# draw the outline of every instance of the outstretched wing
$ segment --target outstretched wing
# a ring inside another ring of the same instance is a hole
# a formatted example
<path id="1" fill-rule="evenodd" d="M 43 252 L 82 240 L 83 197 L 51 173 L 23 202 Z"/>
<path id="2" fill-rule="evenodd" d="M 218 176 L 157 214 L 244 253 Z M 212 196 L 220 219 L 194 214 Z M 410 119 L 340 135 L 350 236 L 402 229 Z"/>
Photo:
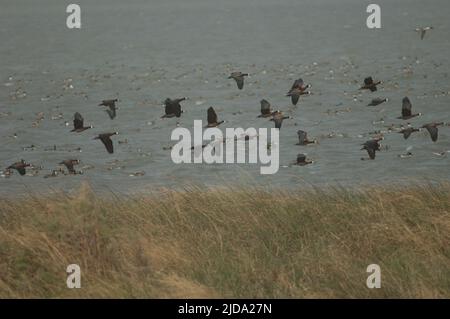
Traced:
<path id="1" fill-rule="evenodd" d="M 238 89 L 241 90 L 243 89 L 244 85 L 244 78 L 241 74 L 241 76 L 234 77 L 235 82 L 236 81 Z"/>
<path id="2" fill-rule="evenodd" d="M 297 132 L 299 140 L 299 145 L 304 145 L 306 142 L 307 138 L 307 134 L 306 132 L 302 130 L 298 130 Z"/>
<path id="3" fill-rule="evenodd" d="M 368 77 L 364 79 L 364 84 L 368 86 L 372 85 L 374 82 L 373 83 L 373 79 L 372 77 Z"/>
<path id="4" fill-rule="evenodd" d="M 168 115 L 173 115 L 175 113 L 174 106 L 172 100 L 168 99 L 166 99 L 165 102 L 165 114 Z"/>
<path id="5" fill-rule="evenodd" d="M 426 128 L 430 135 L 433 142 L 436 142 L 438 138 L 438 128 L 434 126 L 428 125 L 427 124 Z"/>
<path id="6" fill-rule="evenodd" d="M 175 102 L 177 103 L 174 103 L 173 107 L 173 111 L 176 117 L 180 117 L 182 112 L 181 106 L 179 102 Z"/>
<path id="7" fill-rule="evenodd" d="M 113 143 L 109 136 L 101 136 L 100 139 L 104 145 L 108 153 L 112 154 L 113 152 Z"/>
<path id="8" fill-rule="evenodd" d="M 105 110 L 108 114 L 110 118 L 110 119 L 114 119 L 116 116 L 116 110 L 114 109 L 108 109 L 106 110 Z"/>
<path id="9" fill-rule="evenodd" d="M 404 139 L 408 139 L 411 134 L 412 134 L 412 130 L 408 129 L 406 129 L 402 131 L 403 133 L 403 135 Z"/>
<path id="10" fill-rule="evenodd" d="M 375 149 L 374 149 L 370 147 L 366 147 L 366 149 L 370 158 L 373 159 L 375 159 L 376 153 L 375 154 Z"/>
<path id="11" fill-rule="evenodd" d="M 76 112 L 74 115 L 74 121 L 73 119 L 74 129 L 78 129 L 83 128 L 84 119 L 83 118 L 80 113 Z"/>
<path id="12" fill-rule="evenodd" d="M 297 105 L 298 101 L 299 101 L 300 95 L 298 94 L 291 94 L 291 100 L 293 105 Z"/>
<path id="13" fill-rule="evenodd" d="M 63 163 L 67 168 L 70 173 L 75 173 L 74 166 L 73 162 L 71 161 L 64 161 Z"/>
<path id="14" fill-rule="evenodd" d="M 218 122 L 218 118 L 216 113 L 213 108 L 214 107 L 209 107 L 207 111 L 207 118 L 208 124 L 214 124 Z"/>
<path id="15" fill-rule="evenodd" d="M 266 100 L 264 99 L 260 101 L 261 105 L 261 114 L 264 115 L 269 115 L 271 112 L 271 107 L 270 103 Z"/>
<path id="16" fill-rule="evenodd" d="M 281 129 L 282 123 L 284 119 L 284 118 L 281 114 L 277 114 L 277 115 L 273 117 L 273 121 L 275 122 L 275 128 Z"/>
<path id="17" fill-rule="evenodd" d="M 421 31 L 421 40 L 423 40 L 425 36 L 426 32 L 425 28 L 424 30 L 423 28 Z"/>
<path id="18" fill-rule="evenodd" d="M 412 105 L 408 97 L 405 97 L 402 102 L 402 115 L 403 117 L 407 117 L 411 116 Z"/>

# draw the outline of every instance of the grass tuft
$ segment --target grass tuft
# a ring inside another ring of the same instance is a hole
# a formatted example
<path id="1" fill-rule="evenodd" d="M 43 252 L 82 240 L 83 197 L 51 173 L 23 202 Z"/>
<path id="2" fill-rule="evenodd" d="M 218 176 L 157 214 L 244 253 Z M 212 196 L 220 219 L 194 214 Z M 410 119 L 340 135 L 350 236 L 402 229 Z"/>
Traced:
<path id="1" fill-rule="evenodd" d="M 84 185 L 76 195 L 56 194 L 46 197 L 29 196 L 20 200 L 0 199 L 0 298 L 91 298 L 229 298 L 450 298 L 450 184 L 435 185 L 347 190 L 343 188 L 300 191 L 222 188 L 218 189 L 187 188 L 183 191 L 167 191 L 152 195 L 100 197 Z M 82 272 L 82 289 L 67 289 L 65 268 L 72 263 L 79 264 Z M 381 265 L 382 289 L 368 289 L 366 267 L 374 263 Z"/>

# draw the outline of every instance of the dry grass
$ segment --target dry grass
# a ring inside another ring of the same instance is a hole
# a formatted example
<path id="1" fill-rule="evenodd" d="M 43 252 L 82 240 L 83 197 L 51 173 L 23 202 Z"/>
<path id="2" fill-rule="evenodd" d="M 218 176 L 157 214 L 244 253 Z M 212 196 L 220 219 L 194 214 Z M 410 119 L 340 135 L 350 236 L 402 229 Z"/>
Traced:
<path id="1" fill-rule="evenodd" d="M 83 186 L 77 196 L 58 195 L 46 198 L 29 198 L 22 200 L 0 200 L 0 297 L 18 298 L 81 297 L 222 298 L 234 297 L 285 298 L 381 298 L 450 298 L 450 185 L 430 186 L 411 186 L 407 189 L 367 189 L 360 192 L 341 189 L 296 192 L 280 191 L 271 193 L 260 190 L 203 190 L 194 188 L 181 192 L 166 192 L 154 195 L 118 198 L 108 201 Z M 80 265 L 82 272 L 82 289 L 66 288 L 66 266 L 73 263 Z M 366 288 L 366 267 L 373 263 L 380 264 L 382 273 L 382 289 Z"/>

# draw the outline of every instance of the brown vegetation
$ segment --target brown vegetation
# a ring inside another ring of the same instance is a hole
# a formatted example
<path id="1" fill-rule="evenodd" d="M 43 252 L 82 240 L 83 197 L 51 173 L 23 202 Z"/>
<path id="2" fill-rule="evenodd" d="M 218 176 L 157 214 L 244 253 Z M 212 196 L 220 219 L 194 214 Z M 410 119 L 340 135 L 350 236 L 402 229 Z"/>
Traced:
<path id="1" fill-rule="evenodd" d="M 282 190 L 269 192 L 258 189 L 187 189 L 183 191 L 168 191 L 155 195 L 108 198 L 96 195 L 84 186 L 76 196 L 56 195 L 40 198 L 30 196 L 22 200 L 0 199 L 0 297 L 63 298 L 117 297 L 146 298 L 218 298 L 222 297 L 269 298 L 404 298 L 450 298 L 450 185 L 425 185 L 406 188 L 368 189 L 361 191 L 350 191 L 342 189 L 315 190 L 298 192 Z M 66 285 L 66 266 L 73 263 L 78 264 L 82 272 L 82 289 L 68 289 Z M 373 263 L 381 265 L 382 289 L 367 289 L 367 266 Z"/>

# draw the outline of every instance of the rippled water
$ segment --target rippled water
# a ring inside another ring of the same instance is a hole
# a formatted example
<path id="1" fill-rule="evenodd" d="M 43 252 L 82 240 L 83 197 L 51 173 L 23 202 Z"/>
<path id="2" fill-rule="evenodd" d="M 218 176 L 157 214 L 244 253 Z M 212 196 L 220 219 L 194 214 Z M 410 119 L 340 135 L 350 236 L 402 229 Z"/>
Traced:
<path id="1" fill-rule="evenodd" d="M 20 193 L 26 190 L 71 189 L 86 179 L 99 189 L 112 189 L 124 193 L 156 187 L 173 187 L 191 183 L 214 185 L 241 183 L 288 187 L 307 184 L 335 184 L 356 185 L 377 182 L 395 182 L 406 179 L 449 180 L 450 155 L 438 156 L 432 153 L 450 150 L 450 127 L 441 127 L 438 143 L 432 143 L 426 132 L 420 132 L 406 140 L 398 133 L 385 134 L 384 150 L 378 153 L 375 161 L 360 161 L 365 155 L 359 145 L 369 139 L 371 132 L 404 122 L 399 119 L 402 98 L 407 95 L 413 103 L 413 110 L 424 115 L 410 121 L 415 127 L 432 121 L 450 121 L 449 96 L 450 3 L 446 0 L 420 1 L 378 1 L 382 8 L 382 30 L 370 30 L 365 26 L 367 2 L 356 0 L 278 0 L 244 1 L 240 0 L 100 1 L 77 1 L 82 9 L 82 30 L 69 30 L 65 25 L 65 4 L 60 1 L 21 1 L 2 1 L 0 13 L 0 134 L 2 141 L 0 165 L 5 167 L 22 158 L 43 169 L 35 176 L 0 178 L 0 194 Z M 273 176 L 260 176 L 259 165 L 174 165 L 165 147 L 171 145 L 170 134 L 176 126 L 176 119 L 161 119 L 164 98 L 188 96 L 180 122 L 182 127 L 192 128 L 194 119 L 206 119 L 206 108 L 214 106 L 220 118 L 227 121 L 222 127 L 273 127 L 273 122 L 256 118 L 263 97 L 295 119 L 284 121 L 280 136 L 280 171 Z M 85 167 L 83 175 L 43 179 L 62 159 L 79 158 Z M 298 76 L 312 84 L 313 95 L 304 97 L 295 109 L 284 95 Z M 116 151 L 113 155 L 107 154 L 101 142 L 91 140 L 99 132 L 118 131 L 121 135 L 114 137 Z M 79 134 L 69 133 L 73 115 L 78 110 L 94 128 Z M 112 121 L 98 104 L 103 98 L 120 98 L 118 117 Z M 368 74 L 384 82 L 376 93 L 358 91 L 361 82 Z M 243 91 L 238 91 L 234 82 L 226 78 L 234 69 L 250 73 Z M 296 146 L 298 129 L 305 130 L 320 143 L 306 147 Z M 316 162 L 304 167 L 287 167 L 302 151 Z M 421 41 L 414 28 L 431 24 L 435 28 Z M 389 102 L 376 107 L 366 107 L 373 97 L 388 97 Z M 412 158 L 398 158 L 409 147 L 413 154 Z M 43 112 L 43 119 L 35 123 L 39 112 Z M 136 172 L 145 172 L 145 176 L 129 176 Z M 82 152 L 73 151 L 80 146 Z"/>

